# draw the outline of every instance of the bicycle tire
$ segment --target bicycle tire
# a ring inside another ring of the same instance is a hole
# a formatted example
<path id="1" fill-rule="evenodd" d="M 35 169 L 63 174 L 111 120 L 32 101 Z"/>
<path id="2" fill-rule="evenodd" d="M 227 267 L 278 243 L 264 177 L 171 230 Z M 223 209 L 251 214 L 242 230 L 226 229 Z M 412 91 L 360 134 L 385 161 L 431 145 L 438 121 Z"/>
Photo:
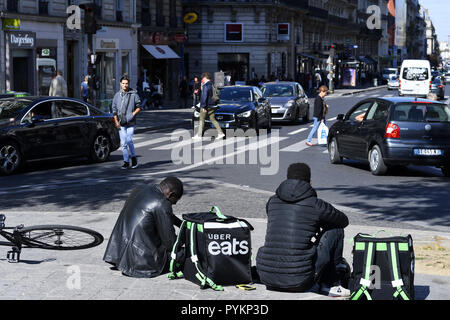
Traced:
<path id="1" fill-rule="evenodd" d="M 73 250 L 86 249 L 100 245 L 104 239 L 101 234 L 93 230 L 76 226 L 64 225 L 37 225 L 35 226 L 25 227 L 20 230 L 20 233 L 22 237 L 22 243 L 24 247 L 45 249 L 52 250 Z"/>

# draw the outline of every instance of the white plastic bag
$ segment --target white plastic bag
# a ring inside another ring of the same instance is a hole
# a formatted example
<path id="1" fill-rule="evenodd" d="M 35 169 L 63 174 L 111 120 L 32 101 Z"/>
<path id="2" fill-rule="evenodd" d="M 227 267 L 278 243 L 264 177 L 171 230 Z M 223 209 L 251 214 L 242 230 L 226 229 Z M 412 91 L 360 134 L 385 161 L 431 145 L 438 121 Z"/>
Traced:
<path id="1" fill-rule="evenodd" d="M 318 144 L 321 145 L 327 144 L 327 138 L 329 130 L 325 123 L 321 122 L 321 124 L 320 124 L 317 132 L 318 138 Z"/>

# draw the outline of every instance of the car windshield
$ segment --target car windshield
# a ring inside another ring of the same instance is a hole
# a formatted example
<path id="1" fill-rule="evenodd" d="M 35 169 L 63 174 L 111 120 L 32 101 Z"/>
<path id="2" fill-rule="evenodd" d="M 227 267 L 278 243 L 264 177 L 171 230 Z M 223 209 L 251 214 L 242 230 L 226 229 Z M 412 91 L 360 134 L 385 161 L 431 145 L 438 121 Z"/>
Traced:
<path id="1" fill-rule="evenodd" d="M 385 74 L 395 74 L 396 72 L 396 70 L 390 70 L 386 69 L 382 72 Z"/>
<path id="2" fill-rule="evenodd" d="M 413 103 L 409 104 L 399 104 L 394 106 L 393 115 L 391 120 L 396 121 L 421 122 L 450 122 L 450 110 L 448 106 L 443 104 L 421 103 Z"/>
<path id="3" fill-rule="evenodd" d="M 27 100 L 2 100 L 4 101 L 0 101 L 0 120 L 10 119 L 14 119 L 19 115 L 20 115 L 25 108 L 27 108 L 31 101 Z"/>
<path id="4" fill-rule="evenodd" d="M 264 85 L 262 88 L 263 97 L 285 97 L 294 96 L 294 89 L 292 85 L 279 85 L 273 84 L 275 85 Z"/>
<path id="5" fill-rule="evenodd" d="M 403 78 L 406 80 L 413 80 L 415 81 L 420 80 L 424 80 L 428 79 L 429 75 L 428 74 L 428 69 L 424 67 L 405 67 L 403 70 Z"/>
<path id="6" fill-rule="evenodd" d="M 219 95 L 220 102 L 221 101 L 235 101 L 244 102 L 253 101 L 252 95 L 251 92 L 251 88 L 224 87 L 221 91 Z"/>

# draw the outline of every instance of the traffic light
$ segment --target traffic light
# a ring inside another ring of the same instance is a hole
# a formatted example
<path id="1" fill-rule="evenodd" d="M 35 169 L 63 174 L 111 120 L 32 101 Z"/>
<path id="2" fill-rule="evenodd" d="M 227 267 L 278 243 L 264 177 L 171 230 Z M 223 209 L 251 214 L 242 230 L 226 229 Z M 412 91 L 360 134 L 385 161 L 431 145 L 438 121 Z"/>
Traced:
<path id="1" fill-rule="evenodd" d="M 97 6 L 93 3 L 86 3 L 84 4 L 80 4 L 79 6 L 83 11 L 84 9 L 84 32 L 87 34 L 95 34 L 98 28 L 96 19 L 95 14 Z"/>

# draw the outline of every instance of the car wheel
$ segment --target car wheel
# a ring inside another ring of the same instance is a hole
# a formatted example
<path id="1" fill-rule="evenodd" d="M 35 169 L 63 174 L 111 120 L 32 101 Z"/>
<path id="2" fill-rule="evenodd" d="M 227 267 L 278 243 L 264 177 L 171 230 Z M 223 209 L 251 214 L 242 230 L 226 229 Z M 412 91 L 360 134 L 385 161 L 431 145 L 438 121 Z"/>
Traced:
<path id="1" fill-rule="evenodd" d="M 107 136 L 101 133 L 95 137 L 91 147 L 90 157 L 92 161 L 97 162 L 105 162 L 109 157 L 111 151 L 111 147 L 110 142 Z"/>
<path id="2" fill-rule="evenodd" d="M 305 116 L 302 118 L 303 122 L 304 123 L 308 123 L 309 121 L 309 108 L 308 106 Z"/>
<path id="3" fill-rule="evenodd" d="M 370 151 L 369 153 L 369 157 L 368 157 L 371 173 L 374 175 L 382 175 L 386 173 L 388 168 L 387 167 L 384 162 L 382 155 L 381 150 L 378 145 L 374 145 Z"/>
<path id="4" fill-rule="evenodd" d="M 20 151 L 18 147 L 15 143 L 9 142 L 5 142 L 0 144 L 0 172 L 5 175 L 9 175 L 14 173 L 18 170 L 20 166 L 22 161 L 22 157 Z"/>
<path id="5" fill-rule="evenodd" d="M 328 149 L 330 161 L 333 164 L 341 164 L 343 159 L 343 157 L 339 155 L 338 147 L 337 143 L 336 138 L 333 137 L 328 146 Z"/>
<path id="6" fill-rule="evenodd" d="M 450 165 L 446 165 L 441 167 L 442 174 L 446 177 L 450 177 Z"/>

